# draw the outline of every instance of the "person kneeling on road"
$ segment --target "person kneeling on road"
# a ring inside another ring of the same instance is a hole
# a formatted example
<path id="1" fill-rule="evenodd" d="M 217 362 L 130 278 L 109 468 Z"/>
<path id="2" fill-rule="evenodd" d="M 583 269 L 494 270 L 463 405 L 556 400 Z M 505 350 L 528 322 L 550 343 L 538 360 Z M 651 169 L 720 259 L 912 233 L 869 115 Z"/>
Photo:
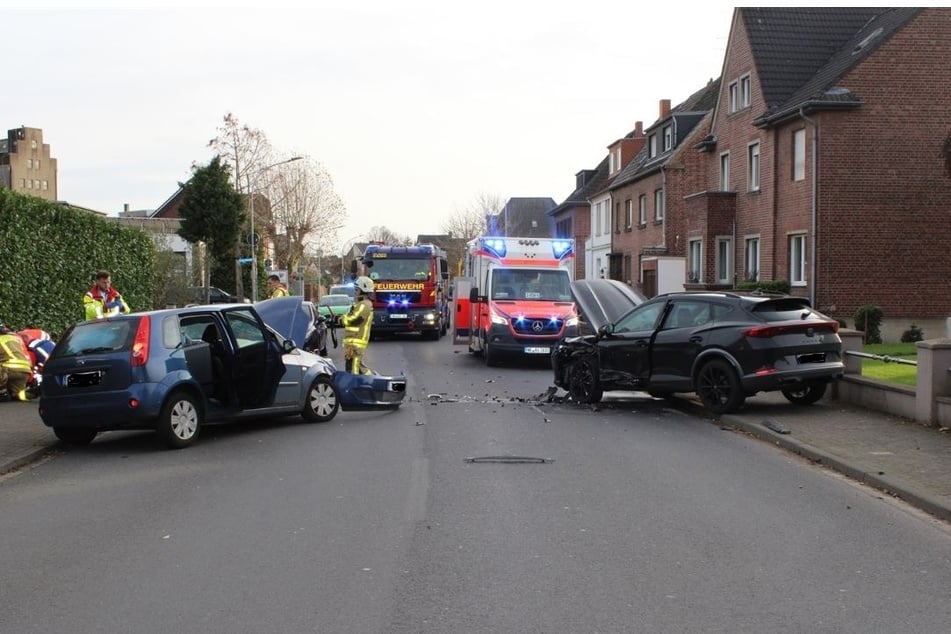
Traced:
<path id="1" fill-rule="evenodd" d="M 369 295 L 373 292 L 374 284 L 372 280 L 365 276 L 357 278 L 354 285 L 355 295 L 355 301 L 346 314 L 338 317 L 345 330 L 343 341 L 347 372 L 358 374 L 374 374 L 364 363 L 370 335 L 371 326 L 373 319 L 373 308 Z"/>
<path id="2" fill-rule="evenodd" d="M 0 387 L 6 387 L 10 397 L 22 401 L 30 400 L 27 388 L 32 370 L 32 364 L 25 344 L 20 336 L 4 325 L 0 323 Z"/>

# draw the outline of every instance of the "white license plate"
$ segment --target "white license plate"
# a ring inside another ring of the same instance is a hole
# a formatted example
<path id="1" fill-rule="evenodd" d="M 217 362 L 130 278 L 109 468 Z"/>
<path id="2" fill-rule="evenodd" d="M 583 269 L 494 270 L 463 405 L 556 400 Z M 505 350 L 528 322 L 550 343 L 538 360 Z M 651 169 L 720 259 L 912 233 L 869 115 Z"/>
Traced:
<path id="1" fill-rule="evenodd" d="M 550 347 L 525 347 L 523 351 L 527 354 L 550 354 Z"/>
<path id="2" fill-rule="evenodd" d="M 405 314 L 395 314 L 395 313 L 390 315 L 390 319 L 407 319 L 409 315 Z"/>

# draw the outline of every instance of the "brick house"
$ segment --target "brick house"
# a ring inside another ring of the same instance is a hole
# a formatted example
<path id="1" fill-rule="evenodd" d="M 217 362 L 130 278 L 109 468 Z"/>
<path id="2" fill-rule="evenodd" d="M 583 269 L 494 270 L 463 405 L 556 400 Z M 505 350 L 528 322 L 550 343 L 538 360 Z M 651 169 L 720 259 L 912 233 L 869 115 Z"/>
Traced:
<path id="1" fill-rule="evenodd" d="M 565 200 L 550 212 L 555 230 L 554 237 L 575 239 L 575 262 L 574 279 L 585 279 L 587 270 L 585 263 L 587 259 L 586 244 L 591 234 L 591 210 L 590 199 L 593 194 L 603 190 L 608 178 L 609 156 L 605 157 L 595 169 L 587 169 L 577 172 L 575 176 L 575 189 Z"/>
<path id="2" fill-rule="evenodd" d="M 792 294 L 808 297 L 818 309 L 851 322 L 858 307 L 868 304 L 880 305 L 893 335 L 915 322 L 933 336 L 943 334 L 945 318 L 951 313 L 951 178 L 946 165 L 951 129 L 951 8 L 736 8 L 726 53 L 718 102 L 707 134 L 697 146 L 705 156 L 704 184 L 685 198 L 684 236 L 688 243 L 687 270 L 697 272 L 696 288 L 718 287 L 731 279 L 789 280 Z"/>

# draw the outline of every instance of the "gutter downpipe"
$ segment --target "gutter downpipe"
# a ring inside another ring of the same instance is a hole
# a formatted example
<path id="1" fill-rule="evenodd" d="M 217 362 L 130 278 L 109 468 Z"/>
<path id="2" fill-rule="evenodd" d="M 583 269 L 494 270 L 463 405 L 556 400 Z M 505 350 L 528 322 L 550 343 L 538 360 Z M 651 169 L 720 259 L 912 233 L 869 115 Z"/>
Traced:
<path id="1" fill-rule="evenodd" d="M 817 287 L 817 272 L 816 268 L 818 239 L 817 234 L 818 189 L 818 177 L 817 170 L 818 160 L 817 156 L 819 136 L 820 131 L 818 122 L 806 116 L 801 106 L 798 112 L 800 118 L 813 127 L 811 167 L 812 175 L 812 196 L 811 227 L 812 247 L 810 251 L 810 271 L 812 276 L 810 282 L 810 302 L 813 308 L 818 309 L 816 305 Z"/>

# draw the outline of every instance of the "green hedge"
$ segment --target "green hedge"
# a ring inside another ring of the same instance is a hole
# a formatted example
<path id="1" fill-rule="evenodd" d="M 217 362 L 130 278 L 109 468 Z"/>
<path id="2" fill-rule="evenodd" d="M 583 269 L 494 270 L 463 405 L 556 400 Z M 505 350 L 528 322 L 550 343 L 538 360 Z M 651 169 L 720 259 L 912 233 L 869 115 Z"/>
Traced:
<path id="1" fill-rule="evenodd" d="M 0 244 L 2 248 L 0 259 L 0 321 L 14 329 L 31 326 L 45 329 L 57 337 L 70 325 L 83 319 L 82 296 L 92 285 L 95 272 L 99 269 L 110 270 L 112 281 L 133 311 L 152 309 L 153 271 L 156 250 L 152 240 L 141 231 L 124 227 L 112 220 L 61 204 L 22 194 L 0 187 Z"/>

